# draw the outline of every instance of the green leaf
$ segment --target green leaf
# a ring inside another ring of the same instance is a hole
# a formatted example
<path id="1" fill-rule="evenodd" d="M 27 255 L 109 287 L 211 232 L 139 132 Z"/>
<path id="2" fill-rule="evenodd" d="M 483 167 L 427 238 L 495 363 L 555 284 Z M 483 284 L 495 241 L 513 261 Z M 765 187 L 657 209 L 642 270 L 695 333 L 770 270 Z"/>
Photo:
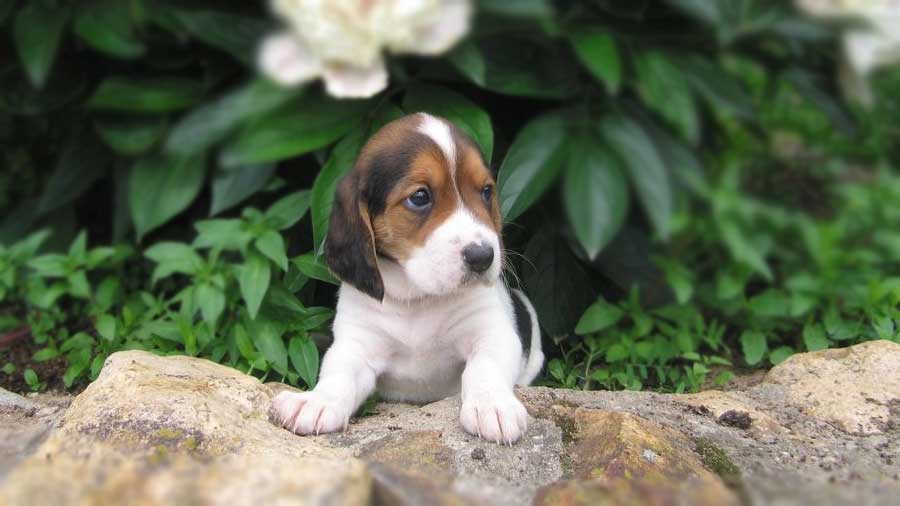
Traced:
<path id="1" fill-rule="evenodd" d="M 327 161 L 318 174 L 314 182 L 311 195 L 311 210 L 314 244 L 314 251 L 318 252 L 327 234 L 331 211 L 339 180 L 351 170 L 367 136 L 367 129 L 363 127 L 358 127 L 345 136 L 333 149 Z"/>
<path id="2" fill-rule="evenodd" d="M 484 64 L 486 71 L 484 88 L 507 95 L 553 99 L 559 99 L 571 95 L 577 88 L 578 78 L 577 67 L 567 51 L 557 45 L 531 37 L 505 32 L 501 35 L 493 35 L 478 40 L 478 45 L 485 60 Z"/>
<path id="3" fill-rule="evenodd" d="M 44 348 L 39 350 L 32 355 L 32 360 L 36 362 L 44 362 L 55 358 L 59 356 L 59 351 L 53 348 Z"/>
<path id="4" fill-rule="evenodd" d="M 205 177 L 206 163 L 202 156 L 182 159 L 156 156 L 139 160 L 133 167 L 129 181 L 129 202 L 132 219 L 139 239 L 154 229 L 165 223 L 188 207 L 200 191 Z"/>
<path id="5" fill-rule="evenodd" d="M 130 59 L 137 58 L 144 54 L 146 48 L 140 39 L 136 36 L 132 21 L 132 7 L 130 3 L 117 0 L 95 0 L 78 6 L 74 21 L 73 31 L 92 48 L 115 57 Z"/>
<path id="6" fill-rule="evenodd" d="M 548 367 L 548 371 L 552 377 L 561 383 L 563 383 L 566 375 L 564 362 L 558 358 L 555 358 L 549 361 Z"/>
<path id="7" fill-rule="evenodd" d="M 582 137 L 568 145 L 569 154 L 563 185 L 563 194 L 566 213 L 576 237 L 592 261 L 619 230 L 624 222 L 628 207 L 628 188 L 617 157 L 596 141 L 586 137 Z"/>
<path id="8" fill-rule="evenodd" d="M 411 88 L 404 97 L 403 109 L 411 113 L 418 112 L 425 112 L 444 118 L 448 120 L 472 138 L 480 147 L 485 160 L 489 167 L 492 157 L 494 137 L 490 117 L 485 111 L 466 97 L 448 89 L 442 87 L 420 84 Z"/>
<path id="9" fill-rule="evenodd" d="M 144 252 L 144 255 L 158 264 L 153 273 L 153 283 L 157 280 L 168 276 L 174 273 L 181 273 L 190 275 L 198 272 L 203 266 L 203 261 L 193 248 L 183 243 L 171 242 L 158 242 Z"/>
<path id="10" fill-rule="evenodd" d="M 590 274 L 583 268 L 583 264 L 576 258 L 567 242 L 560 234 L 559 227 L 552 223 L 546 223 L 532 236 L 525 249 L 524 255 L 529 261 L 522 264 L 521 278 L 526 292 L 529 296 L 537 312 L 541 326 L 549 336 L 559 338 L 570 334 L 585 311 L 596 299 L 596 292 Z"/>
<path id="11" fill-rule="evenodd" d="M 23 376 L 26 383 L 28 386 L 33 387 L 37 385 L 39 381 L 38 377 L 34 370 L 29 368 L 24 371 Z"/>
<path id="12" fill-rule="evenodd" d="M 825 331 L 820 323 L 808 323 L 803 326 L 803 344 L 806 345 L 806 351 L 812 351 L 827 350 L 831 343 L 825 335 Z"/>
<path id="13" fill-rule="evenodd" d="M 60 352 L 65 353 L 69 352 L 73 350 L 89 349 L 94 345 L 94 340 L 91 336 L 84 332 L 79 332 L 64 341 L 60 347 Z"/>
<path id="14" fill-rule="evenodd" d="M 770 354 L 769 359 L 773 366 L 779 364 L 795 353 L 794 349 L 788 346 L 781 346 L 773 350 Z"/>
<path id="15" fill-rule="evenodd" d="M 760 317 L 767 318 L 787 317 L 788 306 L 788 300 L 782 291 L 777 289 L 768 289 L 753 297 L 748 300 L 748 309 L 754 314 Z"/>
<path id="16" fill-rule="evenodd" d="M 85 271 L 79 270 L 70 274 L 67 278 L 69 285 L 69 292 L 73 297 L 85 299 L 89 299 L 91 294 L 90 287 Z"/>
<path id="17" fill-rule="evenodd" d="M 194 226 L 198 233 L 193 245 L 194 248 L 214 248 L 226 250 L 243 250 L 252 239 L 252 235 L 245 229 L 243 220 L 237 219 L 214 219 L 195 222 Z"/>
<path id="18" fill-rule="evenodd" d="M 107 357 L 105 354 L 101 354 L 94 357 L 91 363 L 90 370 L 90 380 L 93 381 L 96 379 L 101 371 Z"/>
<path id="19" fill-rule="evenodd" d="M 167 153 L 183 156 L 192 155 L 206 149 L 223 139 L 239 125 L 250 117 L 268 112 L 296 97 L 300 91 L 279 86 L 265 79 L 257 79 L 208 103 L 193 109 L 176 124 L 170 132 L 164 148 Z"/>
<path id="20" fill-rule="evenodd" d="M 300 337 L 293 337 L 289 343 L 288 354 L 292 364 L 306 384 L 310 390 L 315 387 L 319 368 L 319 353 L 314 343 L 307 335 Z"/>
<path id="21" fill-rule="evenodd" d="M 197 285 L 194 292 L 195 304 L 200 310 L 204 321 L 209 325 L 210 329 L 214 329 L 218 320 L 225 308 L 226 300 L 222 289 L 209 283 L 202 283 Z"/>
<path id="22" fill-rule="evenodd" d="M 16 366 L 13 364 L 9 362 L 7 362 L 0 370 L 4 373 L 8 375 L 10 375 L 14 374 L 16 370 Z"/>
<path id="23" fill-rule="evenodd" d="M 256 348 L 269 363 L 271 363 L 275 370 L 281 374 L 287 374 L 288 370 L 288 354 L 282 338 L 282 329 L 278 324 L 272 321 L 261 317 L 249 322 L 248 323 L 248 329 Z"/>
<path id="24" fill-rule="evenodd" d="M 92 186 L 96 180 L 105 174 L 109 164 L 109 157 L 103 147 L 89 131 L 87 133 L 77 132 L 69 137 L 40 198 L 37 214 L 44 215 L 56 210 L 74 201 Z"/>
<path id="25" fill-rule="evenodd" d="M 86 103 L 89 108 L 124 112 L 153 113 L 175 111 L 184 109 L 198 102 L 203 96 L 202 84 L 198 81 L 176 78 L 137 79 L 122 77 L 107 77 L 98 87 Z"/>
<path id="26" fill-rule="evenodd" d="M 755 115 L 752 99 L 739 81 L 733 78 L 714 63 L 705 59 L 699 55 L 693 55 L 677 60 L 678 66 L 682 68 L 683 74 L 693 89 L 708 102 L 728 113 L 745 120 L 753 120 Z"/>
<path id="27" fill-rule="evenodd" d="M 479 47 L 472 40 L 467 40 L 454 48 L 448 55 L 448 59 L 453 66 L 461 73 L 477 85 L 484 87 L 486 83 L 486 70 L 484 57 Z"/>
<path id="28" fill-rule="evenodd" d="M 151 149 L 161 138 L 165 134 L 168 124 L 164 117 L 142 119 L 114 120 L 107 119 L 99 120 L 94 123 L 95 129 L 103 141 L 111 148 L 118 153 L 129 157 L 139 155 Z"/>
<path id="29" fill-rule="evenodd" d="M 59 254 L 46 254 L 28 261 L 27 265 L 36 271 L 39 276 L 44 277 L 66 277 L 71 271 L 71 267 L 66 256 Z"/>
<path id="30" fill-rule="evenodd" d="M 824 325 L 830 339 L 839 341 L 857 338 L 861 332 L 861 326 L 860 322 L 850 321 L 844 320 L 834 308 L 830 308 L 824 315 Z"/>
<path id="31" fill-rule="evenodd" d="M 610 94 L 614 94 L 618 92 L 621 80 L 621 64 L 614 39 L 607 30 L 599 27 L 584 27 L 569 32 L 569 39 L 579 59 L 595 78 L 602 83 Z"/>
<path id="32" fill-rule="evenodd" d="M 82 349 L 69 355 L 69 366 L 63 376 L 63 381 L 66 388 L 70 388 L 74 383 L 74 382 L 85 370 L 89 366 L 91 357 L 89 349 Z"/>
<path id="33" fill-rule="evenodd" d="M 20 59 L 30 81 L 36 88 L 43 88 L 55 60 L 62 35 L 70 13 L 69 5 L 58 6 L 53 2 L 42 0 L 31 0 L 20 9 L 14 19 L 12 36 Z"/>
<path id="34" fill-rule="evenodd" d="M 750 330 L 746 330 L 740 335 L 740 340 L 745 360 L 750 366 L 755 365 L 761 361 L 767 349 L 767 343 L 766 336 L 761 332 Z"/>
<path id="35" fill-rule="evenodd" d="M 299 256 L 295 257 L 291 261 L 299 271 L 308 277 L 336 285 L 340 283 L 331 273 L 327 267 L 321 260 L 321 257 L 317 257 L 313 252 L 310 252 Z"/>
<path id="36" fill-rule="evenodd" d="M 113 276 L 107 276 L 98 286 L 94 295 L 94 301 L 95 308 L 99 311 L 108 311 L 117 300 L 121 287 L 121 283 L 117 277 Z"/>
<path id="37" fill-rule="evenodd" d="M 670 235 L 672 217 L 674 210 L 675 201 L 668 173 L 657 149 L 652 140 L 639 124 L 623 115 L 615 114 L 604 118 L 601 126 L 604 137 L 626 166 L 630 180 L 635 187 L 643 207 L 657 233 L 665 240 Z"/>
<path id="38" fill-rule="evenodd" d="M 14 263 L 24 262 L 34 257 L 41 247 L 51 235 L 51 231 L 47 229 L 42 229 L 30 234 L 25 238 L 13 244 L 9 249 L 9 257 Z M 2 246 L 0 246 L 0 251 L 2 251 Z"/>
<path id="39" fill-rule="evenodd" d="M 248 253 L 244 264 L 239 267 L 239 274 L 238 279 L 242 296 L 246 304 L 251 319 L 255 319 L 269 285 L 270 279 L 270 265 L 267 259 L 260 254 L 250 251 Z"/>
<path id="40" fill-rule="evenodd" d="M 219 172 L 213 180 L 212 185 L 212 197 L 209 215 L 213 216 L 233 207 L 263 189 L 270 180 L 276 169 L 275 165 L 269 164 L 262 165 L 251 165 L 239 167 L 229 171 Z"/>
<path id="41" fill-rule="evenodd" d="M 282 271 L 287 271 L 288 267 L 288 260 L 285 252 L 286 250 L 283 238 L 277 231 L 267 230 L 257 239 L 255 244 L 257 249 L 276 264 Z"/>
<path id="42" fill-rule="evenodd" d="M 575 329 L 575 333 L 579 335 L 584 335 L 600 331 L 614 325 L 624 317 L 624 311 L 620 308 L 607 302 L 601 297 L 587 309 L 578 322 Z"/>
<path id="43" fill-rule="evenodd" d="M 109 314 L 102 314 L 97 317 L 95 324 L 98 334 L 107 341 L 115 341 L 117 332 L 117 322 L 115 317 Z"/>
<path id="44" fill-rule="evenodd" d="M 558 111 L 542 115 L 526 124 L 513 141 L 499 170 L 499 196 L 501 200 L 501 209 L 505 220 L 513 220 L 530 207 L 550 186 L 555 180 L 563 163 L 565 130 L 563 117 Z"/>
<path id="45" fill-rule="evenodd" d="M 630 356 L 629 350 L 621 344 L 613 344 L 607 351 L 605 357 L 606 362 L 616 362 L 624 360 Z"/>
<path id="46" fill-rule="evenodd" d="M 685 266 L 676 261 L 671 260 L 661 262 L 661 267 L 665 274 L 666 280 L 675 293 L 676 301 L 680 304 L 685 304 L 690 300 L 693 295 L 694 289 L 694 282 L 692 274 Z"/>
<path id="47" fill-rule="evenodd" d="M 210 46 L 229 53 L 245 64 L 252 65 L 255 60 L 255 51 L 262 36 L 273 28 L 267 20 L 252 16 L 245 12 L 238 15 L 212 9 L 208 10 L 181 9 L 164 6 L 163 8 L 178 21 L 179 26 L 195 38 Z"/>
<path id="48" fill-rule="evenodd" d="M 699 139 L 700 131 L 700 122 L 696 107 L 690 87 L 681 70 L 665 56 L 658 52 L 646 52 L 638 57 L 635 61 L 635 68 L 637 75 L 636 84 L 638 93 L 647 106 L 657 112 L 678 130 L 682 137 L 692 143 L 696 143 Z"/>
<path id="49" fill-rule="evenodd" d="M 290 103 L 250 121 L 223 150 L 220 157 L 221 165 L 227 168 L 250 164 L 275 161 L 293 157 L 327 146 L 348 132 L 358 122 L 369 105 L 369 101 L 351 100 L 335 100 L 316 95 L 312 95 Z"/>
<path id="50" fill-rule="evenodd" d="M 311 193 L 308 189 L 289 194 L 276 202 L 266 211 L 265 216 L 269 222 L 280 230 L 286 229 L 297 223 L 306 213 L 309 209 L 310 205 Z"/>

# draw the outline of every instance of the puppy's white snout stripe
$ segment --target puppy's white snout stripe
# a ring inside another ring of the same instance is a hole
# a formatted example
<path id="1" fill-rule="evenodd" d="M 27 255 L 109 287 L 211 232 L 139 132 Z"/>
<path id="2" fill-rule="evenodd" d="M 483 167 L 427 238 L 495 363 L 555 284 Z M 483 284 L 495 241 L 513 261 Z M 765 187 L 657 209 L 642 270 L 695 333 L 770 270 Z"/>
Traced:
<path id="1" fill-rule="evenodd" d="M 445 157 L 449 167 L 455 183 L 456 159 L 456 147 L 449 125 L 445 122 L 434 117 L 426 113 L 421 113 L 422 121 L 417 130 L 431 139 L 438 145 Z"/>

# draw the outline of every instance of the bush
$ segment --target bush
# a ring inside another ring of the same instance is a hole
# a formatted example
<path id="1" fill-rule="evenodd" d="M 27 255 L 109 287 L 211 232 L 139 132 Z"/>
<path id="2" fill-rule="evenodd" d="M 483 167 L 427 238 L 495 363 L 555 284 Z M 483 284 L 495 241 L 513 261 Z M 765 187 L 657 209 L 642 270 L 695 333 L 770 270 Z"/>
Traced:
<path id="1" fill-rule="evenodd" d="M 900 178 L 896 175 L 900 79 L 890 74 L 879 77 L 879 104 L 869 112 L 849 107 L 834 94 L 836 31 L 797 14 L 787 3 L 765 1 L 571 2 L 482 0 L 471 35 L 438 59 L 392 58 L 390 88 L 369 100 L 335 100 L 315 85 L 285 90 L 256 75 L 253 59 L 258 40 L 275 26 L 259 6 L 225 7 L 214 3 L 93 0 L 77 7 L 53 0 L 0 1 L 0 21 L 4 25 L 0 130 L 4 169 L 0 179 L 0 332 L 29 328 L 36 348 L 32 361 L 66 360 L 65 387 L 95 377 L 108 353 L 129 348 L 202 356 L 258 375 L 313 386 L 318 368 L 318 351 L 331 319 L 335 281 L 318 260 L 337 180 L 349 169 L 362 144 L 379 126 L 405 113 L 424 110 L 449 118 L 478 142 L 498 175 L 508 245 L 513 252 L 509 279 L 529 292 L 552 344 L 545 382 L 570 387 L 698 389 L 712 370 L 718 383 L 728 380 L 734 367 L 780 362 L 792 353 L 877 338 L 900 340 Z M 47 384 L 33 370 L 19 371 L 10 363 L 2 370 L 39 389 Z"/>

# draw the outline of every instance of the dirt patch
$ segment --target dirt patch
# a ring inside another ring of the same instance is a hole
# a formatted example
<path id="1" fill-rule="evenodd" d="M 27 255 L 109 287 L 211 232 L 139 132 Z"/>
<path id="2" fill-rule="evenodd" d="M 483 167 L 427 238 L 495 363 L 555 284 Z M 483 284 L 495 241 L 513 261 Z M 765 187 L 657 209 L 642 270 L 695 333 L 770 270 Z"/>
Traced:
<path id="1" fill-rule="evenodd" d="M 15 370 L 11 375 L 0 371 L 0 387 L 12 392 L 23 394 L 32 391 L 23 378 L 26 369 L 33 369 L 41 382 L 46 382 L 47 386 L 45 390 L 56 391 L 62 391 L 66 389 L 62 379 L 67 367 L 67 361 L 61 357 L 41 362 L 37 362 L 32 359 L 33 354 L 44 346 L 34 343 L 29 334 L 26 338 L 16 340 L 7 347 L 0 349 L 0 369 L 8 363 L 14 364 Z M 76 389 L 73 393 L 77 394 L 84 386 Z"/>

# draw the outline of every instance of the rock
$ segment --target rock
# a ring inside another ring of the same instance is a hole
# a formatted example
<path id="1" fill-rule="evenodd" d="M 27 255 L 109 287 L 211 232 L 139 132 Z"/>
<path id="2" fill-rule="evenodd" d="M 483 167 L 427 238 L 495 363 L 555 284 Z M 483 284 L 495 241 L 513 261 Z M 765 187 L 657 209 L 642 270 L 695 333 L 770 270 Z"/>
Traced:
<path id="1" fill-rule="evenodd" d="M 349 452 L 322 447 L 279 428 L 269 422 L 270 391 L 255 379 L 229 368 L 191 357 L 160 357 L 139 350 L 110 355 L 99 378 L 74 400 L 57 431 L 9 475 L 0 490 L 0 505 L 58 504 L 151 505 L 185 504 L 210 505 L 266 503 L 293 504 L 368 504 L 371 492 L 371 477 L 363 463 L 350 457 Z"/>
<path id="2" fill-rule="evenodd" d="M 765 382 L 784 386 L 787 402 L 797 406 L 809 415 L 832 424 L 848 433 L 862 435 L 878 434 L 900 427 L 900 344 L 885 340 L 865 342 L 845 349 L 833 349 L 793 355 L 770 371 L 765 378 Z"/>
<path id="3" fill-rule="evenodd" d="M 15 409 L 23 410 L 36 408 L 37 406 L 35 403 L 17 394 L 8 391 L 0 387 L 0 411 L 3 411 Z"/>
<path id="4" fill-rule="evenodd" d="M 568 452 L 573 480 L 552 484 L 539 491 L 536 504 L 548 505 L 565 504 L 641 504 L 664 505 L 686 504 L 697 505 L 738 505 L 738 499 L 715 474 L 706 469 L 686 436 L 676 431 L 632 414 L 576 408 L 572 414 L 574 427 L 573 441 Z"/>
<path id="5" fill-rule="evenodd" d="M 745 430 L 750 428 L 753 421 L 748 412 L 744 411 L 728 410 L 718 417 L 717 421 L 721 424 L 734 427 Z"/>
<path id="6" fill-rule="evenodd" d="M 764 432 L 775 431 L 783 431 L 781 425 L 769 415 L 755 408 L 747 401 L 745 396 L 737 392 L 727 392 L 716 390 L 710 390 L 692 394 L 687 394 L 678 397 L 679 402 L 701 411 L 697 413 L 702 415 L 704 410 L 717 420 L 730 420 L 738 413 L 744 413 L 749 420 L 743 420 L 738 424 L 738 428 L 747 429 L 752 429 Z M 723 421 L 724 425 L 735 426 L 730 423 Z"/>
<path id="7" fill-rule="evenodd" d="M 20 398 L 0 406 L 0 450 L 8 443 L 16 447 L 14 459 L 0 463 L 0 506 L 43 505 L 281 504 L 500 505 L 551 504 L 726 504 L 811 504 L 833 506 L 849 503 L 894 506 L 900 490 L 900 432 L 888 423 L 881 432 L 862 436 L 842 430 L 787 392 L 810 378 L 799 374 L 790 380 L 761 382 L 737 391 L 676 395 L 641 392 L 574 391 L 537 387 L 518 388 L 516 392 L 531 414 L 526 435 L 514 446 L 491 444 L 465 433 L 459 425 L 458 396 L 423 406 L 380 402 L 364 416 L 352 419 L 347 432 L 313 437 L 298 437 L 273 424 L 267 417 L 273 391 L 289 387 L 280 384 L 264 385 L 242 373 L 196 358 L 156 356 L 139 351 L 112 354 L 100 377 L 63 412 L 69 401 L 48 401 L 44 395 L 27 400 L 35 405 L 22 408 Z M 9 420 L 41 428 L 41 435 L 12 430 Z M 890 398 L 891 390 L 875 388 L 868 399 Z M 822 391 L 834 384 L 828 377 L 817 378 Z M 850 356 L 865 351 L 865 346 L 838 353 Z M 868 374 L 863 363 L 851 376 Z M 891 387 L 892 376 L 879 383 Z"/>

